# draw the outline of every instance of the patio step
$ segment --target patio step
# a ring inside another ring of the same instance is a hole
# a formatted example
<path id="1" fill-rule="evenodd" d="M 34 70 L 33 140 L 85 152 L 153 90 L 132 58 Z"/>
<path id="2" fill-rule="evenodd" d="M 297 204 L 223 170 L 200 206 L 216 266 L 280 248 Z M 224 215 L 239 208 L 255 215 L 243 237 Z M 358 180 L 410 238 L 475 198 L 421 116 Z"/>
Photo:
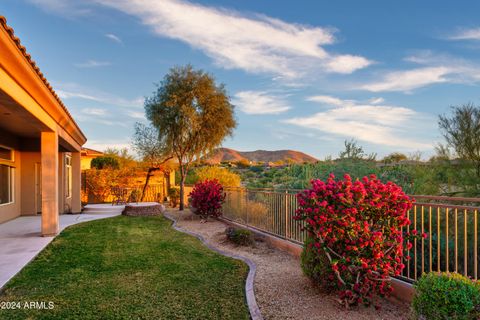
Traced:
<path id="1" fill-rule="evenodd" d="M 124 210 L 125 206 L 121 205 L 117 205 L 105 204 L 89 204 L 84 207 L 83 212 L 84 213 L 120 213 Z"/>

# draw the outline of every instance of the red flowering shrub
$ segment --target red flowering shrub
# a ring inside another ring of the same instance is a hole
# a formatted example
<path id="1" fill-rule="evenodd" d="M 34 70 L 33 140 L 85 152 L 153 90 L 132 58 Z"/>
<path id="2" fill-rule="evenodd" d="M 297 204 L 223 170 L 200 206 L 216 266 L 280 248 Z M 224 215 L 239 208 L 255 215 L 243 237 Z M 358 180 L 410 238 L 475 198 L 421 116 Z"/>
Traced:
<path id="1" fill-rule="evenodd" d="M 349 175 L 345 175 L 343 180 L 336 181 L 332 173 L 326 182 L 312 179 L 312 188 L 297 194 L 299 206 L 295 219 L 305 221 L 305 228 L 310 239 L 305 249 L 327 257 L 316 261 L 327 261 L 327 272 L 321 273 L 338 289 L 340 302 L 347 307 L 361 303 L 370 305 L 375 295 L 386 296 L 393 290 L 389 281 L 390 276 L 399 275 L 404 267 L 402 260 L 404 253 L 404 239 L 419 236 L 415 233 L 410 235 L 402 234 L 401 228 L 410 224 L 406 214 L 413 204 L 409 197 L 405 195 L 400 187 L 390 182 L 384 184 L 373 175 L 353 182 Z"/>
<path id="2" fill-rule="evenodd" d="M 199 215 L 203 218 L 208 219 L 208 217 L 217 217 L 222 214 L 221 209 L 226 195 L 223 191 L 223 187 L 216 179 L 210 180 L 207 179 L 201 182 L 197 182 L 194 187 L 190 194 L 192 210 L 195 214 Z"/>

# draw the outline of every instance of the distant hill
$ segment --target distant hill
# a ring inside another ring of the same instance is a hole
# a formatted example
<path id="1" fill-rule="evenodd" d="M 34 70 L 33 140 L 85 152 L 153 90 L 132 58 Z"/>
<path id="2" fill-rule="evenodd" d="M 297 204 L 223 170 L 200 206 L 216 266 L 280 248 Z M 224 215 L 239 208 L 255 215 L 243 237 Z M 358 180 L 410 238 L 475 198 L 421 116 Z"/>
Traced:
<path id="1" fill-rule="evenodd" d="M 302 152 L 290 150 L 284 150 L 268 151 L 264 150 L 248 151 L 243 152 L 227 148 L 217 148 L 207 157 L 206 161 L 212 164 L 217 164 L 221 162 L 234 162 L 242 160 L 246 160 L 254 162 L 275 162 L 280 160 L 285 161 L 289 160 L 296 163 L 302 163 L 307 162 L 311 163 L 317 161 L 317 159 Z"/>

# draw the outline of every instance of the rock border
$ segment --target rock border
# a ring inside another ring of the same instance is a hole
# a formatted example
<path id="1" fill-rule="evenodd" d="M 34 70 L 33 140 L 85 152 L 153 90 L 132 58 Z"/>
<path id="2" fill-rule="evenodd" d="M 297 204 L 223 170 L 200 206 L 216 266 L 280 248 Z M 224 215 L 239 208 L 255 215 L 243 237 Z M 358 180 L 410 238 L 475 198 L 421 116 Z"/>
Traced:
<path id="1" fill-rule="evenodd" d="M 247 304 L 249 309 L 251 320 L 263 320 L 263 316 L 262 316 L 255 297 L 254 290 L 254 280 L 256 269 L 256 264 L 249 259 L 241 256 L 228 253 L 215 247 L 210 244 L 200 235 L 190 231 L 188 231 L 177 226 L 177 220 L 164 212 L 164 217 L 173 222 L 172 227 L 176 230 L 180 232 L 188 234 L 197 238 L 206 246 L 210 249 L 225 256 L 238 260 L 245 262 L 249 267 L 249 272 L 247 277 L 245 287 Z"/>

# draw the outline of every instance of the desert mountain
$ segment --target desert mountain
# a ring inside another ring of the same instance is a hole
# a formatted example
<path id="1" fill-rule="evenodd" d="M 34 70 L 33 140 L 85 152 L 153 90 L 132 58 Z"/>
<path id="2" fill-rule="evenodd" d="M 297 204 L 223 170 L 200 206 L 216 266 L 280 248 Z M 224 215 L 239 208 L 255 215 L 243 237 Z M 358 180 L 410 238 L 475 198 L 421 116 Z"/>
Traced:
<path id="1" fill-rule="evenodd" d="M 242 160 L 246 160 L 254 162 L 267 162 L 286 161 L 288 160 L 297 163 L 312 162 L 316 162 L 317 159 L 302 152 L 291 150 L 284 150 L 268 151 L 264 150 L 248 151 L 238 151 L 227 148 L 217 148 L 208 156 L 206 161 L 213 164 L 217 164 L 221 162 L 234 162 Z"/>

